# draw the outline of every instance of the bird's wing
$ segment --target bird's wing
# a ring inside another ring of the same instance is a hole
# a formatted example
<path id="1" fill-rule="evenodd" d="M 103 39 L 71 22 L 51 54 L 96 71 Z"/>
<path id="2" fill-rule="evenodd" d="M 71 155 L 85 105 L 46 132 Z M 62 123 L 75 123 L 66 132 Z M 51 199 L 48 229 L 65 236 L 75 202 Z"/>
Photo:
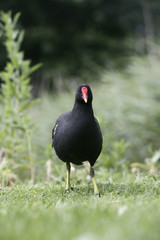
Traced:
<path id="1" fill-rule="evenodd" d="M 57 120 L 54 127 L 53 126 L 52 133 L 52 148 L 53 146 L 53 142 L 56 131 L 56 130 L 58 126 L 59 119 L 57 119 Z"/>
<path id="2" fill-rule="evenodd" d="M 56 121 L 53 129 L 52 130 L 52 146 L 53 148 L 53 143 L 54 137 L 56 133 L 57 129 L 58 126 L 60 121 L 66 118 L 69 112 L 62 114 Z"/>

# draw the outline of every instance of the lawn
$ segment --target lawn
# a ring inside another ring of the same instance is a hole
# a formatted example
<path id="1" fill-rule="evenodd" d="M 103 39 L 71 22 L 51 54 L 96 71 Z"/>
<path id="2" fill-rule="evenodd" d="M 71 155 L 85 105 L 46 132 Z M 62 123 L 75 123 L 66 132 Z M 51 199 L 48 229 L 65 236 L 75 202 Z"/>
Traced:
<path id="1" fill-rule="evenodd" d="M 69 193 L 65 193 L 65 183 L 44 183 L 31 186 L 27 184 L 17 183 L 11 187 L 1 188 L 0 193 L 0 239 L 20 240 L 21 239 L 27 240 L 69 239 L 83 240 L 96 239 L 124 239 L 142 239 L 159 239 L 160 229 L 159 230 L 160 222 L 160 175 L 145 175 L 133 176 L 135 175 L 119 176 L 115 174 L 104 182 L 97 181 L 101 193 L 101 197 L 94 196 L 91 182 L 78 183 L 74 184 L 74 190 Z"/>

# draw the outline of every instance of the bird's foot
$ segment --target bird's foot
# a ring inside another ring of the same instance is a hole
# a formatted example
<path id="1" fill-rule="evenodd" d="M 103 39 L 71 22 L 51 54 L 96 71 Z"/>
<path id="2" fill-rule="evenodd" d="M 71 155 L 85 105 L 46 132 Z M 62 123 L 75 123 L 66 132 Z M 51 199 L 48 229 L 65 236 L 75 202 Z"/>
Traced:
<path id="1" fill-rule="evenodd" d="M 101 197 L 101 196 L 100 192 L 95 192 L 94 195 L 100 197 Z"/>
<path id="2" fill-rule="evenodd" d="M 73 187 L 68 187 L 70 188 L 66 188 L 65 191 L 67 193 L 69 193 L 71 189 L 72 191 L 73 189 Z"/>
<path id="3" fill-rule="evenodd" d="M 70 191 L 70 189 L 65 189 L 65 193 L 69 193 Z"/>

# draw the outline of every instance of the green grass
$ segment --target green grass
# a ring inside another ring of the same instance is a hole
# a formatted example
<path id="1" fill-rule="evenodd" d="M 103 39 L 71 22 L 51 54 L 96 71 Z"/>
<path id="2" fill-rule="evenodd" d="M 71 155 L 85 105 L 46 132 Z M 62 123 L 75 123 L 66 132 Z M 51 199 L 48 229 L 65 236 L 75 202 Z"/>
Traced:
<path id="1" fill-rule="evenodd" d="M 28 240 L 70 239 L 82 240 L 97 239 L 123 240 L 138 239 L 159 239 L 160 229 L 160 206 L 160 175 L 140 176 L 136 177 L 132 175 L 124 176 L 112 176 L 112 181 L 108 180 L 102 183 L 97 182 L 102 195 L 101 198 L 93 195 L 92 183 L 84 184 L 76 184 L 75 189 L 68 194 L 64 192 L 65 183 L 55 185 L 46 183 L 31 186 L 19 183 L 10 188 L 5 188 L 0 190 L 0 239 L 21 240 L 21 239 Z"/>

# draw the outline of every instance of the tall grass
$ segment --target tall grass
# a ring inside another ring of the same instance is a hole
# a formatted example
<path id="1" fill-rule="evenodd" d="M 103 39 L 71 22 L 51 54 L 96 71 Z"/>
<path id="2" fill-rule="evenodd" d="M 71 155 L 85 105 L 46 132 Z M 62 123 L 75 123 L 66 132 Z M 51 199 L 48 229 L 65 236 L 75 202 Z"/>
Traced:
<path id="1" fill-rule="evenodd" d="M 98 162 L 100 166 L 103 166 L 107 170 L 109 169 L 121 171 L 125 170 L 127 165 L 129 168 L 131 162 L 144 162 L 145 159 L 152 156 L 157 149 L 159 149 L 160 121 L 160 109 L 159 105 L 160 95 L 160 83 L 159 79 L 160 75 L 159 60 L 155 58 L 133 58 L 131 63 L 125 71 L 121 72 L 111 71 L 107 71 L 103 73 L 98 83 L 91 83 L 94 98 L 93 101 L 93 107 L 96 115 L 100 122 L 103 134 L 104 141 L 102 153 Z M 62 113 L 71 109 L 74 101 L 75 88 L 70 92 L 62 92 L 49 95 L 42 95 L 39 108 L 33 108 L 34 114 L 34 121 L 39 125 L 39 133 L 34 139 L 42 149 L 51 142 L 51 130 L 57 117 Z M 152 65 L 149 64 L 152 59 Z M 52 159 L 56 159 L 55 155 Z M 40 121 L 36 122 L 38 118 Z"/>
<path id="2" fill-rule="evenodd" d="M 12 20 L 11 12 L 6 13 L 2 12 L 0 14 L 0 25 L 3 35 L 4 39 L 4 43 L 6 50 L 8 59 L 4 70 L 0 72 L 0 78 L 2 82 L 1 88 L 0 103 L 0 111 L 1 115 L 0 120 L 0 151 L 3 151 L 3 158 L 0 159 L 2 184 L 9 184 L 9 180 L 8 180 L 10 172 L 13 172 L 24 169 L 30 169 L 31 181 L 34 182 L 34 175 L 35 169 L 34 157 L 32 149 L 32 135 L 35 127 L 30 117 L 26 111 L 31 106 L 36 103 L 36 100 L 32 100 L 31 97 L 30 74 L 40 67 L 39 64 L 32 67 L 30 65 L 30 61 L 24 59 L 24 54 L 21 50 L 21 44 L 23 40 L 24 34 L 24 30 L 20 31 L 17 27 L 17 22 L 19 18 L 20 14 L 16 14 Z"/>
<path id="3" fill-rule="evenodd" d="M 159 109 L 160 93 L 159 91 L 160 87 L 160 80 L 159 82 L 160 75 L 159 60 L 156 58 L 150 58 L 151 59 L 145 58 L 137 58 L 133 59 L 132 64 L 128 66 L 127 70 L 123 73 L 108 72 L 103 75 L 102 80 L 104 82 L 103 89 L 101 89 L 101 93 L 105 96 L 105 111 L 103 111 L 103 115 L 105 119 L 108 123 L 109 129 L 106 131 L 112 131 L 118 139 L 123 137 L 130 145 L 129 158 L 133 161 L 142 161 L 156 149 L 160 147 L 159 135 L 160 133 L 160 107 Z M 103 98 L 100 103 L 101 107 L 104 102 Z M 152 64 L 149 63 L 152 59 Z"/>

